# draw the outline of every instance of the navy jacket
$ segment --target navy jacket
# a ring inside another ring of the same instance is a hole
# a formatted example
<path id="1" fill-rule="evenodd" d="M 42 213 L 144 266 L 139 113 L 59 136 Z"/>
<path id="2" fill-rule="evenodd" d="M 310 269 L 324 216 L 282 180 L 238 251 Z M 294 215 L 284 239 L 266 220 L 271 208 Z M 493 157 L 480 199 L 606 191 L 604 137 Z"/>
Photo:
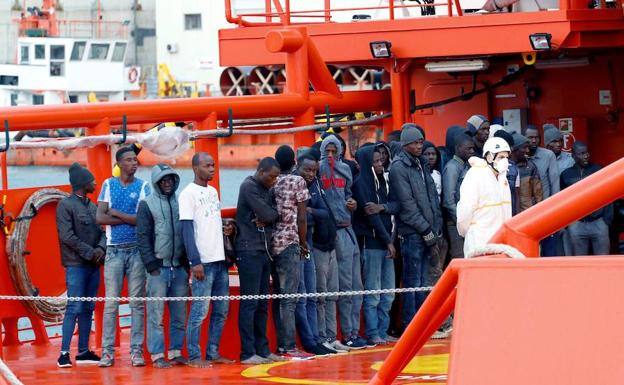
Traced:
<path id="1" fill-rule="evenodd" d="M 324 191 L 321 187 L 318 179 L 315 179 L 313 183 L 307 187 L 311 197 L 306 204 L 310 207 L 312 212 L 308 214 L 308 244 L 314 248 L 324 252 L 327 252 L 335 249 L 336 233 L 336 223 L 328 206 L 324 195 Z"/>

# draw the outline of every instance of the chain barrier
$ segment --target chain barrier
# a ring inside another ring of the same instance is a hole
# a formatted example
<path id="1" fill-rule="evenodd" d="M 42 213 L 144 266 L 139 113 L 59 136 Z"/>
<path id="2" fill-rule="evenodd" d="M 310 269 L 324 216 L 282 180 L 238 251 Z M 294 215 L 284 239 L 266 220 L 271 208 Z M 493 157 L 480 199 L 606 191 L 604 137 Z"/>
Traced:
<path id="1" fill-rule="evenodd" d="M 249 295 L 217 296 L 204 296 L 164 297 L 77 297 L 55 296 L 31 296 L 9 295 L 0 295 L 0 300 L 17 301 L 38 301 L 42 300 L 63 302 L 68 301 L 78 301 L 99 302 L 116 301 L 120 302 L 141 301 L 145 302 L 166 301 L 200 301 L 247 300 L 284 299 L 297 298 L 330 297 L 382 294 L 417 292 L 426 292 L 431 291 L 434 287 L 429 286 L 425 287 L 403 288 L 337 292 L 305 293 L 279 294 Z"/>

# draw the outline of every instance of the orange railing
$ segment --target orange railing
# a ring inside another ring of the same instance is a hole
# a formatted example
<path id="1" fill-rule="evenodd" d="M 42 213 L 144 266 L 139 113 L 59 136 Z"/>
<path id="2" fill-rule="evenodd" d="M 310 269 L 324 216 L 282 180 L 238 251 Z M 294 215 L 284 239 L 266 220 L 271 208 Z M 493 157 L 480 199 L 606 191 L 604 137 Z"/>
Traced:
<path id="1" fill-rule="evenodd" d="M 528 257 L 539 257 L 538 243 L 541 239 L 582 218 L 624 196 L 624 157 L 598 172 L 582 180 L 507 221 L 500 231 L 494 235 L 491 242 L 508 244 L 520 250 Z M 451 313 L 455 304 L 458 273 L 452 261 L 449 266 L 412 320 L 376 375 L 368 385 L 378 385 L 391 384 L 404 368 Z"/>
<path id="2" fill-rule="evenodd" d="M 449 0 L 446 2 L 442 2 L 415 4 L 396 4 L 391 0 L 385 5 L 362 7 L 337 7 L 331 8 L 331 0 L 324 0 L 324 4 L 323 8 L 298 10 L 292 8 L 290 0 L 268 0 L 264 0 L 264 12 L 239 13 L 237 12 L 235 16 L 232 6 L 232 0 L 225 0 L 225 8 L 226 18 L 228 22 L 241 26 L 266 26 L 289 25 L 293 24 L 293 19 L 316 19 L 320 22 L 330 22 L 334 21 L 334 14 L 341 12 L 366 11 L 382 11 L 387 12 L 388 20 L 395 20 L 397 10 L 415 8 L 439 7 L 443 6 L 447 7 L 447 16 L 453 16 L 453 7 L 457 16 L 462 16 L 463 12 L 461 8 L 458 0 Z M 264 21 L 250 21 L 249 18 L 258 19 L 264 19 Z M 306 24 L 312 21 L 305 20 Z"/>

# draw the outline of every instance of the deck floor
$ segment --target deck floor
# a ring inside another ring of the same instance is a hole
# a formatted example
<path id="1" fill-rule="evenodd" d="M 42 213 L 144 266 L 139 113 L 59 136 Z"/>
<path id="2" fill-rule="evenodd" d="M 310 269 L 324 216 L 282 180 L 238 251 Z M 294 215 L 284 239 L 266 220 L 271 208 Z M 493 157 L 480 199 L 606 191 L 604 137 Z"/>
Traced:
<path id="1" fill-rule="evenodd" d="M 365 384 L 375 373 L 391 349 L 391 345 L 361 350 L 343 355 L 324 357 L 308 361 L 288 362 L 251 366 L 235 365 L 217 365 L 203 369 L 184 367 L 176 367 L 169 369 L 154 369 L 151 365 L 141 368 L 130 367 L 127 342 L 117 351 L 115 366 L 108 368 L 99 368 L 94 365 L 83 365 L 65 369 L 57 368 L 56 361 L 59 353 L 60 339 L 54 339 L 48 346 L 37 346 L 28 343 L 18 347 L 4 347 L 4 360 L 25 385 L 61 384 L 66 385 L 102 384 L 107 385 L 146 384 L 152 385 L 217 384 L 221 385 L 238 384 L 302 384 L 325 385 L 346 385 Z M 405 369 L 396 384 L 444 384 L 446 380 L 450 342 L 446 340 L 431 340 L 420 353 Z M 122 341 L 127 341 L 129 337 L 122 334 Z"/>

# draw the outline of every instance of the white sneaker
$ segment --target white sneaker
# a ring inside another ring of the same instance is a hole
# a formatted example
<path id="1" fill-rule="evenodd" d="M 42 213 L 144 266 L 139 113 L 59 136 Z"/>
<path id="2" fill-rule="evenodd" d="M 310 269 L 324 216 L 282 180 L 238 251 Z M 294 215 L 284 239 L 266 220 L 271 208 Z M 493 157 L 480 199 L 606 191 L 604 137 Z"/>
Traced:
<path id="1" fill-rule="evenodd" d="M 327 341 L 322 343 L 323 347 L 324 347 L 331 350 L 336 352 L 336 354 L 345 354 L 349 352 L 346 350 L 339 349 L 335 348 L 331 342 Z"/>
<path id="2" fill-rule="evenodd" d="M 340 341 L 336 340 L 332 342 L 328 342 L 331 348 L 339 352 L 340 353 L 346 353 L 350 351 L 351 349 L 347 346 L 341 343 Z"/>
<path id="3" fill-rule="evenodd" d="M 452 331 L 452 327 L 448 327 L 448 328 L 440 330 L 437 330 L 431 337 L 431 339 L 445 339 L 447 338 L 451 335 Z"/>

